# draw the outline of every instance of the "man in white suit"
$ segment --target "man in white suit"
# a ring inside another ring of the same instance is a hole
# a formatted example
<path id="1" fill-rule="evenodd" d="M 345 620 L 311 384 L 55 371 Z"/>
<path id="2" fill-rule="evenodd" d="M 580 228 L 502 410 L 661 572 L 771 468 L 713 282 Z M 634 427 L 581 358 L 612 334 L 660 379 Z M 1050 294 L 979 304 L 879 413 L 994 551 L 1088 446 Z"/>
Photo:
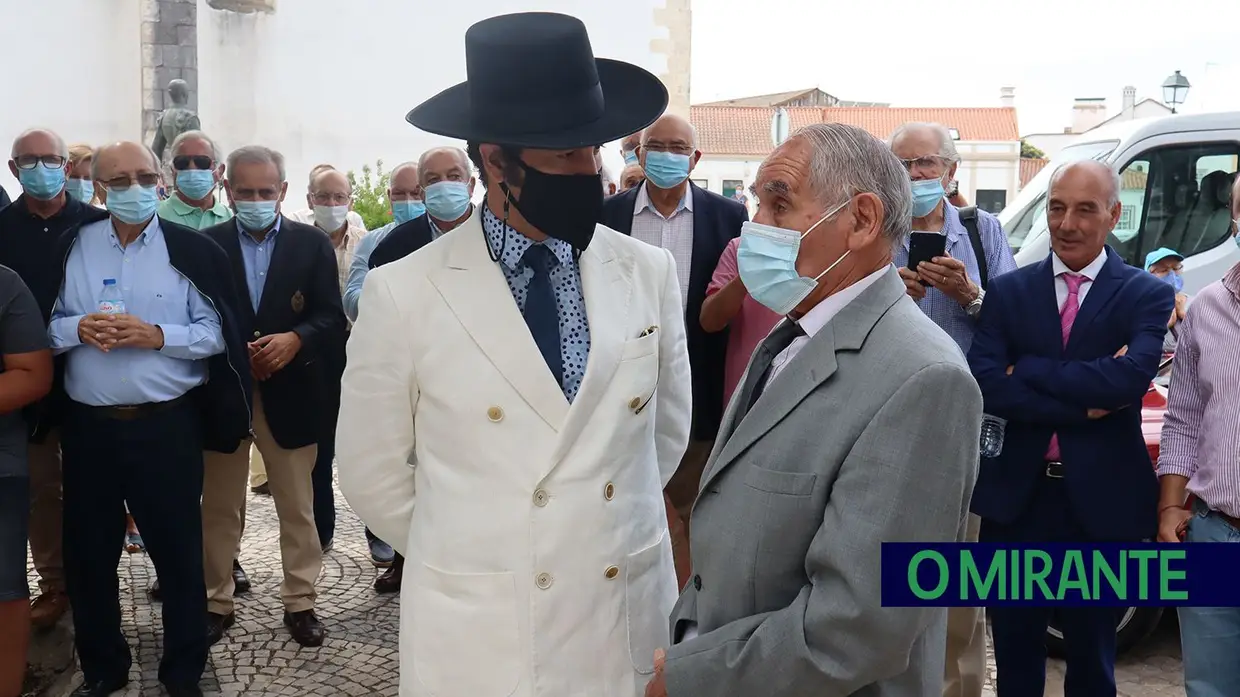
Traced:
<path id="1" fill-rule="evenodd" d="M 487 188 L 486 202 L 467 221 L 409 256 L 372 270 L 365 283 L 344 377 L 337 453 L 342 491 L 364 521 L 406 558 L 401 637 L 401 696 L 639 697 L 653 672 L 653 650 L 668 643 L 666 617 L 677 595 L 662 493 L 687 444 L 691 419 L 689 370 L 678 279 L 671 254 L 596 224 L 603 199 L 595 157 L 596 147 L 647 127 L 666 108 L 667 92 L 654 76 L 636 66 L 594 58 L 583 23 L 565 15 L 530 13 L 491 18 L 466 32 L 468 80 L 412 110 L 407 120 L 423 130 L 464 140 Z"/>

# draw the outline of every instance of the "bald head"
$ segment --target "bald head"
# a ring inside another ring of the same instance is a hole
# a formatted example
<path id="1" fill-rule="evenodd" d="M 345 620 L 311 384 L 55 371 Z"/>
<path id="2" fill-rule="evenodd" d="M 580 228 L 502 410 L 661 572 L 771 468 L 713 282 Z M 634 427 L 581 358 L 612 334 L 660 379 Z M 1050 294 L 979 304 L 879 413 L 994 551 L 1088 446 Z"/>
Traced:
<path id="1" fill-rule="evenodd" d="M 1107 209 L 1119 202 L 1120 180 L 1119 174 L 1106 164 L 1093 160 L 1085 160 L 1061 165 L 1053 174 L 1049 185 L 1052 193 L 1058 183 L 1066 177 L 1071 179 L 1071 186 L 1079 186 L 1083 184 L 1090 184 L 1098 188 L 1106 194 L 1105 202 Z"/>
<path id="2" fill-rule="evenodd" d="M 641 185 L 645 178 L 645 174 L 640 164 L 634 163 L 625 167 L 621 174 L 620 178 L 619 191 L 626 191 Z"/>
<path id="3" fill-rule="evenodd" d="M 696 130 L 688 120 L 678 115 L 669 113 L 662 116 L 657 120 L 641 134 L 641 145 L 648 147 L 660 145 L 669 146 L 674 144 L 683 146 L 693 150 L 697 150 Z"/>
<path id="4" fill-rule="evenodd" d="M 1066 164 L 1055 171 L 1050 182 L 1046 215 L 1051 234 L 1051 249 L 1070 270 L 1081 271 L 1103 253 L 1108 235 L 1118 223 L 1122 209 L 1119 199 L 1119 177 L 1109 166 L 1090 160 Z"/>
<path id="5" fill-rule="evenodd" d="M 50 129 L 34 128 L 23 132 L 14 140 L 11 151 L 12 159 L 17 160 L 20 155 L 36 155 L 40 156 L 51 155 L 59 156 L 67 159 L 69 155 L 67 146 L 62 138 Z"/>
<path id="6" fill-rule="evenodd" d="M 335 169 L 324 169 L 312 178 L 307 196 L 310 207 L 321 206 L 348 206 L 352 200 L 352 188 L 345 174 Z"/>
<path id="7" fill-rule="evenodd" d="M 137 180 L 139 174 L 154 174 L 158 179 L 160 166 L 151 149 L 143 144 L 128 141 L 121 141 L 102 146 L 96 151 L 92 163 L 92 179 L 106 183 L 128 174 L 132 180 Z"/>
<path id="8" fill-rule="evenodd" d="M 394 202 L 401 201 L 419 201 L 423 199 L 423 194 L 419 179 L 419 169 L 416 162 L 406 162 L 397 166 L 392 172 L 389 182 L 388 196 L 390 201 Z"/>

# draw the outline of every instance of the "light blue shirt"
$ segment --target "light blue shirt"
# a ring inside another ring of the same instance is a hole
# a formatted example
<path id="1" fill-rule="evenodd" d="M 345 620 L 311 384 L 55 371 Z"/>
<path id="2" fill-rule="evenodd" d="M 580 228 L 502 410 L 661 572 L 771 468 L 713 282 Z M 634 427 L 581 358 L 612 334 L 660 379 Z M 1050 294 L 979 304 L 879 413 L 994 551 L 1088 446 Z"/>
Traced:
<path id="1" fill-rule="evenodd" d="M 238 231 L 248 291 L 254 313 L 258 311 L 270 264 L 280 228 L 282 216 L 277 216 L 275 223 L 260 243 L 238 224 Z"/>
<path id="2" fill-rule="evenodd" d="M 374 250 L 398 224 L 394 221 L 364 235 L 358 243 L 351 261 L 343 301 L 345 313 L 350 321 L 356 321 L 358 316 L 359 302 L 365 278 L 369 270 L 369 259 Z M 432 240 L 437 239 L 442 233 L 432 218 L 428 216 Z"/>
<path id="3" fill-rule="evenodd" d="M 174 400 L 206 381 L 208 374 L 207 358 L 225 350 L 220 321 L 211 304 L 171 265 L 164 235 L 156 216 L 139 236 L 126 247 L 121 247 L 110 219 L 88 224 L 81 229 L 66 262 L 65 277 L 50 323 L 49 334 L 54 354 L 66 353 L 66 390 L 71 400 L 93 406 L 122 406 Z M 161 328 L 165 345 L 158 351 L 136 348 L 117 348 L 105 353 L 80 341 L 77 327 L 84 316 L 96 311 L 104 279 L 115 278 L 122 293 L 128 314 Z"/>
<path id="4" fill-rule="evenodd" d="M 967 356 L 975 333 L 976 321 L 969 316 L 961 305 L 938 289 L 927 287 L 925 297 L 918 302 L 920 309 L 953 339 Z M 977 213 L 977 227 L 987 261 L 988 278 L 993 279 L 1017 268 L 1010 246 L 998 220 L 992 215 L 979 209 Z M 949 256 L 964 263 L 968 277 L 980 287 L 980 271 L 968 232 L 960 218 L 958 209 L 944 202 L 944 233 L 947 237 L 946 251 Z M 907 237 L 895 249 L 893 261 L 898 269 L 908 265 L 909 241 Z"/>

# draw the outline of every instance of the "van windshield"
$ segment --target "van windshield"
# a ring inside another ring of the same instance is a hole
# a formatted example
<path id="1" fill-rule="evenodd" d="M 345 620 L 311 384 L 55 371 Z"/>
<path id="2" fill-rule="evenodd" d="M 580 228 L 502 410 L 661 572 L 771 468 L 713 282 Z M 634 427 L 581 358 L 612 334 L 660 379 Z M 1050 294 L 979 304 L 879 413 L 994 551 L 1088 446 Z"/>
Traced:
<path id="1" fill-rule="evenodd" d="M 1025 241 L 1032 238 L 1030 232 L 1046 225 L 1044 213 L 1049 182 L 1054 171 L 1064 164 L 1089 159 L 1104 161 L 1118 146 L 1118 140 L 1075 144 L 1066 147 L 1033 178 L 998 216 L 1013 252 L 1018 251 Z"/>

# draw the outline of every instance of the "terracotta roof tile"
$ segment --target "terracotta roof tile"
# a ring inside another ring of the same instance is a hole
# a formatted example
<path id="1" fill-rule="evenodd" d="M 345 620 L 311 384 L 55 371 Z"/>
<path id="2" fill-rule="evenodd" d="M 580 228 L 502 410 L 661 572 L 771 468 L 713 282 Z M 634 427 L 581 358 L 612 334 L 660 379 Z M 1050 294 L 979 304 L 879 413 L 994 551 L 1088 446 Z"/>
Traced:
<path id="1" fill-rule="evenodd" d="M 936 122 L 957 130 L 962 141 L 1019 141 L 1019 134 L 1015 109 L 1010 107 L 985 108 L 794 107 L 788 109 L 791 131 L 816 123 L 843 123 L 863 128 L 875 136 L 885 140 L 903 123 L 915 121 Z M 701 150 L 709 155 L 738 155 L 763 156 L 771 152 L 770 125 L 776 109 L 769 107 L 695 106 L 691 108 L 691 119 L 697 129 Z"/>
<path id="2" fill-rule="evenodd" d="M 1042 158 L 1020 158 L 1020 187 L 1023 188 L 1048 164 L 1049 160 Z"/>

